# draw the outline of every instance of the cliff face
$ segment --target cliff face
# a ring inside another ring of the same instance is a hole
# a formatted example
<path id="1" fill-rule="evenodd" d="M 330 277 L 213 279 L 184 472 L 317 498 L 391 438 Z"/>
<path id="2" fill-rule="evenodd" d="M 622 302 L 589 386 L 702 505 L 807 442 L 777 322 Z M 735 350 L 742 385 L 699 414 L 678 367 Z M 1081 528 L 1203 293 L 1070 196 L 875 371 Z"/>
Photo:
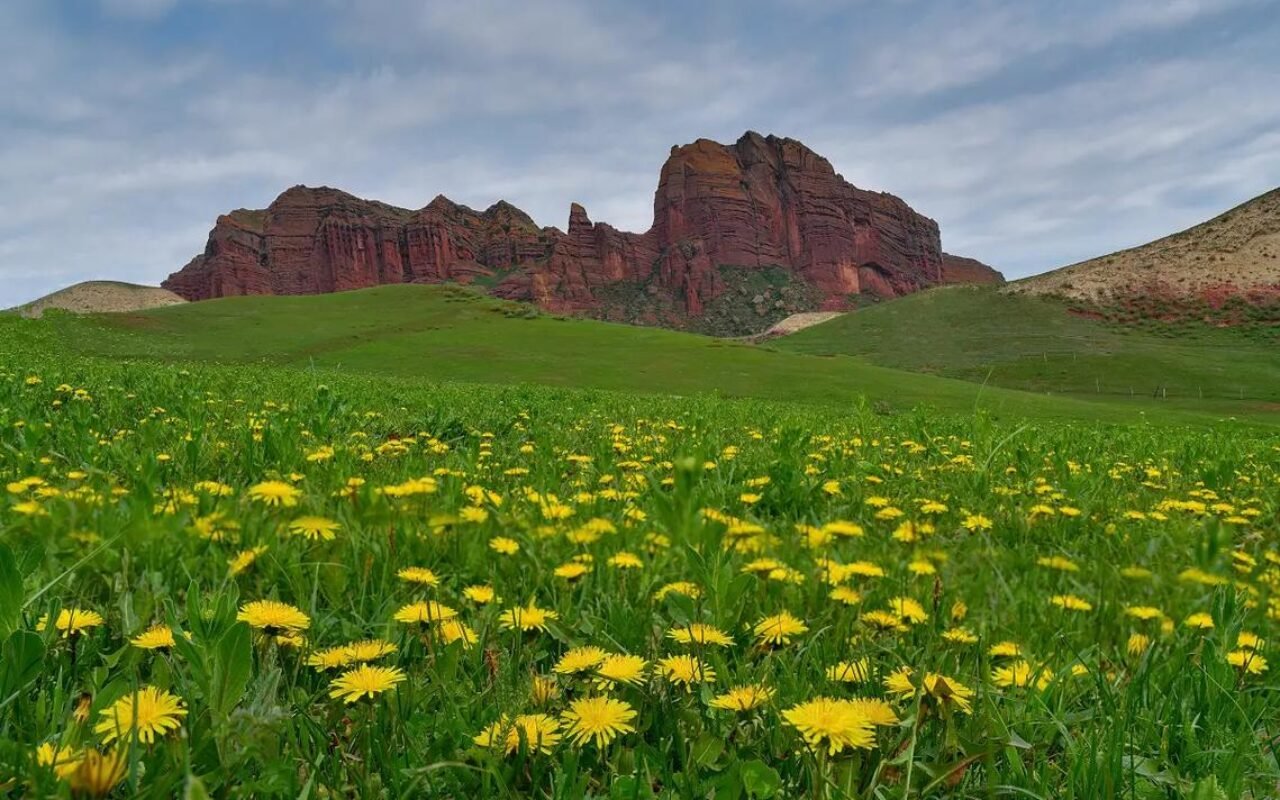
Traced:
<path id="1" fill-rule="evenodd" d="M 829 162 L 797 141 L 749 132 L 731 146 L 704 139 L 672 150 L 660 173 L 652 227 L 643 234 L 621 232 L 605 223 L 592 223 L 584 207 L 571 205 L 567 230 L 537 227 L 529 215 L 502 201 L 480 213 L 440 196 L 417 212 L 360 199 L 335 189 L 295 187 L 284 192 L 264 211 L 236 211 L 219 218 L 203 252 L 162 284 L 190 301 L 242 294 L 296 294 L 338 291 L 386 283 L 478 282 L 500 297 L 531 301 L 556 312 L 608 314 L 620 287 L 631 287 L 678 310 L 647 320 L 667 325 L 702 316 L 707 305 L 733 289 L 734 276 L 754 270 L 783 270 L 823 308 L 841 308 L 853 294 L 900 295 L 945 282 L 1001 282 L 1001 274 L 979 262 L 943 254 L 937 225 L 892 195 L 858 189 L 836 174 Z"/>

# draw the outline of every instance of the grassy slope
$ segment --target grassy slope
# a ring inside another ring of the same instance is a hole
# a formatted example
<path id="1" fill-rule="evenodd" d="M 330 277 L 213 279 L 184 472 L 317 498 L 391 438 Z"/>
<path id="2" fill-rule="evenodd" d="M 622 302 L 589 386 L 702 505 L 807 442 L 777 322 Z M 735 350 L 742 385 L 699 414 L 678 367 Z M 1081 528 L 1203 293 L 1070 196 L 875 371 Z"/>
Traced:
<path id="1" fill-rule="evenodd" d="M 773 347 L 793 353 L 859 355 L 878 365 L 972 380 L 1010 388 L 1067 394 L 1083 398 L 1150 397 L 1162 391 L 1173 402 L 1222 410 L 1251 405 L 1255 407 L 1280 400 L 1280 360 L 1275 357 L 1275 343 L 1234 331 L 1187 325 L 1164 333 L 1127 329 L 1074 315 L 1052 299 L 1006 294 L 989 289 L 954 287 L 917 294 L 850 314 L 770 343 Z"/>
<path id="2" fill-rule="evenodd" d="M 1016 415 L 1126 421 L 1138 418 L 1138 412 L 1159 409 L 1168 420 L 1193 422 L 1214 419 L 1193 408 L 1180 409 L 1144 402 L 1095 403 L 1008 391 L 873 366 L 856 359 L 806 356 L 668 331 L 530 315 L 526 308 L 442 287 L 386 286 L 362 291 L 319 296 L 233 298 L 124 315 L 77 318 L 60 315 L 37 332 L 56 337 L 59 346 L 71 352 L 111 357 L 307 366 L 435 380 L 539 384 L 673 394 L 707 393 L 834 404 L 855 404 L 861 395 L 901 408 L 922 404 L 968 412 L 979 406 Z"/>

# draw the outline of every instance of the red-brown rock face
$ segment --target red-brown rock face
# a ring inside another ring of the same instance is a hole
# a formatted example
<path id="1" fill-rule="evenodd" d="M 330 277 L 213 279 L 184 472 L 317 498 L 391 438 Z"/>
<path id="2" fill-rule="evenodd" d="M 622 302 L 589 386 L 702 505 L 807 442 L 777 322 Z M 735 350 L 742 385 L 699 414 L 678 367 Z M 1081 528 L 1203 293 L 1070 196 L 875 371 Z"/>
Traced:
<path id="1" fill-rule="evenodd" d="M 727 289 L 719 267 L 754 268 L 780 267 L 819 291 L 824 308 L 840 308 L 856 293 L 896 296 L 941 283 L 1002 281 L 1000 274 L 979 262 L 942 253 L 938 226 L 892 195 L 858 189 L 836 174 L 828 161 L 794 140 L 748 133 L 731 146 L 703 140 L 673 149 L 660 174 L 651 229 L 643 234 L 621 232 L 604 223 L 592 223 L 583 207 L 572 204 L 567 232 L 537 226 L 527 214 L 502 201 L 480 213 L 440 196 L 417 212 L 359 199 L 335 189 L 295 187 L 286 191 L 264 211 L 236 211 L 219 218 L 203 252 L 162 284 L 190 301 L 241 294 L 297 294 L 339 291 L 385 283 L 471 282 L 483 277 L 497 296 L 530 301 L 559 312 L 590 312 L 603 306 L 600 289 L 614 285 L 632 285 L 679 301 L 691 318 Z"/>

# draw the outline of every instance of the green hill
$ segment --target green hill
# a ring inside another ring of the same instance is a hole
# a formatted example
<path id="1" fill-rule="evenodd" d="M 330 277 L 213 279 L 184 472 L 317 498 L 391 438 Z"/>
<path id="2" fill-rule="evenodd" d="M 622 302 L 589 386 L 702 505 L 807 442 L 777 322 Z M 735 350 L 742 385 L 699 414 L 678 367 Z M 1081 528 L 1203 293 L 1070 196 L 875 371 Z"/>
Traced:
<path id="1" fill-rule="evenodd" d="M 1064 303 L 1048 298 L 1011 294 L 988 288 L 950 287 L 917 294 L 873 306 L 770 342 L 770 346 L 788 352 L 814 355 L 853 354 L 877 365 L 980 382 L 1002 387 L 1096 399 L 1142 397 L 1223 407 L 1226 401 L 1258 405 L 1280 401 L 1280 358 L 1276 358 L 1277 333 L 1259 330 L 1220 329 L 1198 324 L 1121 326 L 1072 313 Z"/>
<path id="2" fill-rule="evenodd" d="M 398 285 L 318 296 L 229 298 L 124 314 L 75 317 L 56 313 L 43 320 L 4 319 L 0 340 L 15 348 L 51 346 L 65 353 L 125 359 L 291 366 L 442 381 L 537 384 L 680 395 L 703 393 L 852 406 L 864 397 L 874 405 L 899 409 L 922 405 L 971 413 L 976 407 L 1021 416 L 1129 421 L 1157 412 L 1170 421 L 1211 421 L 1226 413 L 1247 413 L 1246 403 L 1152 402 L 1148 397 L 1082 401 L 980 386 L 969 382 L 884 368 L 857 358 L 810 355 L 675 332 L 543 315 L 526 306 L 494 300 L 460 288 Z"/>

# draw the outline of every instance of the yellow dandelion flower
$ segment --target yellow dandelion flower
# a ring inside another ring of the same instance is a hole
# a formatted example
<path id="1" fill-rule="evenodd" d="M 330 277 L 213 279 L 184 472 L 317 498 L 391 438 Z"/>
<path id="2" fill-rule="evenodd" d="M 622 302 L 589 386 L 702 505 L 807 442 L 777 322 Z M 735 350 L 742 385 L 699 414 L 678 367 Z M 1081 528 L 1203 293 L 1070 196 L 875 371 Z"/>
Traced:
<path id="1" fill-rule="evenodd" d="M 827 668 L 826 673 L 827 679 L 834 682 L 859 683 L 867 681 L 869 676 L 869 664 L 866 658 L 853 661 L 843 661 Z"/>
<path id="2" fill-rule="evenodd" d="M 868 626 L 884 632 L 902 632 L 908 630 L 901 617 L 891 612 L 878 610 L 863 613 L 859 617 L 859 621 Z"/>
<path id="3" fill-rule="evenodd" d="M 166 649 L 174 647 L 175 643 L 172 630 L 168 625 L 157 624 L 130 640 L 132 645 L 141 649 Z"/>
<path id="4" fill-rule="evenodd" d="M 988 651 L 990 656 L 995 657 L 1000 657 L 1015 658 L 1022 655 L 1022 647 L 1013 641 L 1002 641 L 991 646 Z"/>
<path id="5" fill-rule="evenodd" d="M 1258 675 L 1268 670 L 1267 660 L 1259 653 L 1250 649 L 1238 649 L 1227 654 L 1226 659 L 1229 664 L 1239 669 L 1242 673 Z"/>
<path id="6" fill-rule="evenodd" d="M 881 566 L 869 561 L 857 561 L 844 566 L 848 574 L 861 577 L 876 578 L 884 577 L 885 571 Z"/>
<path id="7" fill-rule="evenodd" d="M 704 623 L 690 623 L 690 624 L 672 629 L 667 632 L 667 637 L 678 643 L 688 645 L 711 645 L 725 647 L 733 645 L 733 639 L 725 632 L 715 626 Z"/>
<path id="8" fill-rule="evenodd" d="M 1190 614 L 1183 622 L 1184 626 L 1199 630 L 1212 630 L 1215 626 L 1213 618 L 1210 614 L 1202 612 Z"/>
<path id="9" fill-rule="evenodd" d="M 619 552 L 608 559 L 608 564 L 616 568 L 625 569 L 641 569 L 643 566 L 643 561 L 635 554 L 628 552 Z"/>
<path id="10" fill-rule="evenodd" d="M 1088 612 L 1093 610 L 1092 604 L 1085 600 L 1077 596 L 1069 594 L 1063 595 L 1055 595 L 1050 598 L 1050 603 L 1065 610 Z"/>
<path id="11" fill-rule="evenodd" d="M 249 488 L 248 493 L 249 497 L 270 507 L 293 507 L 297 505 L 302 492 L 287 482 L 274 480 L 259 483 Z"/>
<path id="12" fill-rule="evenodd" d="M 992 672 L 992 682 L 997 686 L 1003 688 L 1018 688 L 1030 686 L 1034 683 L 1035 688 L 1042 689 L 1051 682 L 1053 675 L 1052 671 L 1046 667 L 1037 667 L 1025 660 L 1018 660 L 996 669 Z"/>
<path id="13" fill-rule="evenodd" d="M 54 623 L 56 629 L 66 638 L 85 633 L 106 623 L 104 619 L 98 612 L 92 610 L 73 607 L 61 609 Z M 36 631 L 44 631 L 47 625 L 47 615 L 42 615 L 37 622 Z"/>
<path id="14" fill-rule="evenodd" d="M 563 654 L 552 670 L 558 674 L 573 674 L 594 669 L 610 655 L 602 648 L 594 646 L 584 646 L 570 649 Z"/>
<path id="15" fill-rule="evenodd" d="M 913 598 L 907 597 L 897 597 L 890 600 L 889 604 L 893 613 L 904 620 L 914 624 L 922 623 L 928 619 L 928 615 L 923 606 Z"/>
<path id="16" fill-rule="evenodd" d="M 500 554 L 508 555 L 512 555 L 516 553 L 520 550 L 520 544 L 516 541 L 508 537 L 495 537 L 489 541 L 489 547 Z"/>
<path id="17" fill-rule="evenodd" d="M 573 581 L 579 579 L 591 570 L 588 566 L 580 562 L 569 562 L 555 568 L 554 573 L 555 576 L 569 581 Z"/>
<path id="18" fill-rule="evenodd" d="M 1126 615 L 1136 619 L 1145 621 L 1162 619 L 1164 615 L 1160 609 L 1149 606 L 1128 606 L 1125 610 Z"/>
<path id="19" fill-rule="evenodd" d="M 393 643 L 377 639 L 370 639 L 354 642 L 346 645 L 342 648 L 346 653 L 350 662 L 361 663 L 373 661 L 396 652 L 399 648 Z"/>
<path id="20" fill-rule="evenodd" d="M 560 697 L 560 690 L 554 679 L 550 677 L 536 675 L 532 678 L 530 696 L 534 705 L 545 706 L 550 704 Z"/>
<path id="21" fill-rule="evenodd" d="M 336 538 L 337 533 L 341 527 L 338 522 L 319 516 L 302 516 L 290 522 L 288 528 L 293 535 L 298 536 L 314 541 L 319 540 L 330 541 Z"/>
<path id="22" fill-rule="evenodd" d="M 694 583 L 686 581 L 677 581 L 665 585 L 659 588 L 655 593 L 655 598 L 660 600 L 673 593 L 692 598 L 700 597 L 702 593 L 701 589 Z"/>
<path id="23" fill-rule="evenodd" d="M 396 621 L 407 624 L 432 624 L 455 618 L 457 614 L 456 610 L 446 605 L 434 601 L 428 600 L 407 605 L 400 608 L 393 617 Z"/>
<path id="24" fill-rule="evenodd" d="M 307 629 L 310 624 L 310 618 L 296 607 L 282 602 L 267 600 L 260 600 L 243 604 L 236 618 L 247 623 L 252 627 L 272 635 L 285 632 L 293 633 Z"/>
<path id="25" fill-rule="evenodd" d="M 860 713 L 866 717 L 873 726 L 882 726 L 886 727 L 898 725 L 901 721 L 893 707 L 883 700 L 864 698 L 854 698 L 847 701 Z"/>
<path id="26" fill-rule="evenodd" d="M 257 558 L 268 550 L 267 546 L 257 546 L 250 549 L 240 551 L 228 561 L 228 572 L 229 576 L 234 577 L 240 575 L 256 562 Z"/>
<path id="27" fill-rule="evenodd" d="M 374 698 L 378 694 L 393 689 L 395 685 L 404 681 L 406 677 L 403 671 L 397 668 L 372 666 L 366 664 L 344 672 L 331 683 L 332 688 L 329 694 L 331 698 L 342 698 L 345 704 L 350 704 L 364 697 Z"/>
<path id="28" fill-rule="evenodd" d="M 1126 650 L 1130 655 L 1135 656 L 1141 655 L 1149 646 L 1151 642 L 1151 637 L 1145 634 L 1139 633 L 1133 633 L 1129 638 L 1126 644 Z"/>
<path id="29" fill-rule="evenodd" d="M 859 537 L 864 536 L 865 532 L 862 526 L 852 522 L 843 520 L 834 520 L 823 525 L 820 530 L 830 535 L 845 537 Z"/>
<path id="30" fill-rule="evenodd" d="M 829 598 L 837 601 L 845 605 L 856 605 L 862 602 L 862 595 L 856 590 L 849 587 L 841 586 L 837 586 L 830 591 Z"/>
<path id="31" fill-rule="evenodd" d="M 503 612 L 499 617 L 499 622 L 504 629 L 511 630 L 531 631 L 535 630 L 546 631 L 548 622 L 559 618 L 558 614 L 553 610 L 542 609 L 531 603 L 524 607 L 514 607 Z"/>
<path id="32" fill-rule="evenodd" d="M 439 585 L 439 579 L 432 570 L 424 567 L 412 566 L 400 569 L 397 573 L 397 577 L 406 582 L 435 587 Z"/>
<path id="33" fill-rule="evenodd" d="M 820 697 L 785 709 L 782 715 L 787 724 L 797 729 L 807 744 L 814 749 L 819 749 L 825 743 L 829 754 L 833 755 L 847 749 L 869 749 L 874 747 L 875 739 L 872 722 L 863 710 L 848 701 L 824 697 Z"/>
<path id="34" fill-rule="evenodd" d="M 484 729 L 481 733 L 473 737 L 473 741 L 480 747 L 501 752 L 506 755 L 512 755 L 520 751 L 522 742 L 530 753 L 550 754 L 559 742 L 561 738 L 559 721 L 547 714 L 526 714 L 517 716 L 513 719 L 504 716 Z"/>
<path id="35" fill-rule="evenodd" d="M 792 641 L 793 637 L 806 633 L 808 629 L 807 625 L 787 611 L 763 618 L 754 626 L 754 633 L 758 641 L 762 644 L 777 646 L 788 644 Z"/>
<path id="36" fill-rule="evenodd" d="M 578 747 L 589 741 L 600 747 L 605 747 L 618 736 L 635 730 L 631 722 L 636 716 L 635 710 L 625 701 L 602 696 L 583 698 L 572 702 L 569 709 L 561 715 L 565 735 Z"/>
<path id="37" fill-rule="evenodd" d="M 179 697 L 153 686 L 145 686 L 135 694 L 127 694 L 108 707 L 101 711 L 101 720 L 93 730 L 100 735 L 105 744 L 117 739 L 129 741 L 136 735 L 138 740 L 146 744 L 152 744 L 158 736 L 162 736 L 181 727 L 181 718 L 188 714 Z"/>
<path id="38" fill-rule="evenodd" d="M 485 605 L 495 601 L 497 599 L 495 591 L 492 586 L 484 585 L 472 585 L 463 589 L 463 595 L 465 597 L 478 605 Z"/>
<path id="39" fill-rule="evenodd" d="M 638 685 L 642 683 L 649 663 L 641 657 L 632 655 L 611 654 L 601 661 L 595 669 L 597 686 L 610 687 L 617 683 L 621 683 L 629 685 Z"/>
<path id="40" fill-rule="evenodd" d="M 670 682 L 682 684 L 689 690 L 696 684 L 715 682 L 716 674 L 714 670 L 700 659 L 691 655 L 675 655 L 658 660 L 658 672 Z"/>
<path id="41" fill-rule="evenodd" d="M 944 640 L 956 644 L 968 645 L 977 643 L 978 639 L 977 635 L 967 628 L 962 626 L 957 626 L 944 631 L 941 635 Z"/>
<path id="42" fill-rule="evenodd" d="M 762 705 L 770 700 L 774 693 L 774 689 L 762 684 L 751 684 L 747 685 L 736 686 L 710 700 L 709 704 L 714 708 L 739 712 L 750 711 Z"/>
<path id="43" fill-rule="evenodd" d="M 1238 648 L 1256 651 L 1262 649 L 1265 644 L 1264 640 L 1254 633 L 1246 631 L 1242 631 L 1238 634 L 1236 643 Z"/>
<path id="44" fill-rule="evenodd" d="M 1038 558 L 1036 563 L 1041 566 L 1062 571 L 1075 572 L 1079 572 L 1079 566 L 1071 560 L 1059 555 Z"/>
<path id="45" fill-rule="evenodd" d="M 463 522 L 474 523 L 484 523 L 489 517 L 489 510 L 476 506 L 469 506 L 462 509 L 459 513 L 459 517 Z"/>
<path id="46" fill-rule="evenodd" d="M 103 753 L 96 750 L 87 750 L 75 770 L 66 777 L 74 796 L 107 797 L 126 776 L 129 764 L 128 751 L 126 747 Z"/>
<path id="47" fill-rule="evenodd" d="M 911 561 L 908 565 L 908 570 L 915 575 L 932 575 L 937 573 L 937 568 L 931 561 L 921 559 Z"/>
<path id="48" fill-rule="evenodd" d="M 298 633 L 285 632 L 274 636 L 273 640 L 279 647 L 297 648 L 299 649 L 305 647 L 307 643 L 305 637 Z"/>
<path id="49" fill-rule="evenodd" d="M 47 742 L 40 745 L 36 751 L 36 765 L 52 769 L 55 776 L 61 779 L 65 779 L 77 769 L 84 757 L 83 753 L 77 749 Z"/>
<path id="50" fill-rule="evenodd" d="M 451 619 L 442 622 L 438 629 L 438 634 L 441 640 L 446 644 L 461 642 L 465 650 L 478 641 L 478 636 L 472 628 L 457 619 Z"/>
<path id="51" fill-rule="evenodd" d="M 309 655 L 306 664 L 322 671 L 346 666 L 350 664 L 352 660 L 347 646 L 343 645 L 317 651 Z"/>
<path id="52" fill-rule="evenodd" d="M 953 707 L 965 713 L 971 713 L 971 701 L 974 696 L 973 690 L 951 677 L 931 672 L 926 674 L 919 680 L 919 688 L 924 694 L 944 708 L 949 709 Z M 903 666 L 886 676 L 883 683 L 888 692 L 901 698 L 913 696 L 917 692 L 916 674 L 910 666 Z"/>

